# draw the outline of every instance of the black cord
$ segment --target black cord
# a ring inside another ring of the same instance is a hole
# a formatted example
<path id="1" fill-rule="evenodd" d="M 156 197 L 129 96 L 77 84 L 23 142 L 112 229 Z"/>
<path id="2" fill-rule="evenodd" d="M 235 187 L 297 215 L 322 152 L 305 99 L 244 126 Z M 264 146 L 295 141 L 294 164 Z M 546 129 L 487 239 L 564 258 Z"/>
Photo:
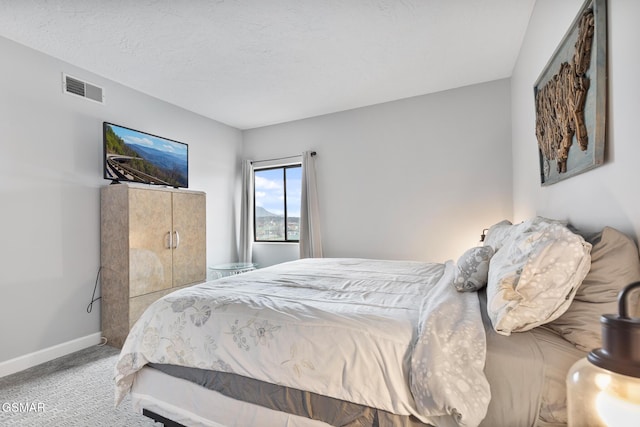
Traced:
<path id="1" fill-rule="evenodd" d="M 97 290 L 98 283 L 102 268 L 102 265 L 98 270 L 96 278 L 93 292 L 92 299 L 88 306 L 87 307 L 87 313 L 91 313 L 93 305 L 94 302 L 102 298 L 100 296 L 96 298 L 95 299 L 96 288 Z"/>

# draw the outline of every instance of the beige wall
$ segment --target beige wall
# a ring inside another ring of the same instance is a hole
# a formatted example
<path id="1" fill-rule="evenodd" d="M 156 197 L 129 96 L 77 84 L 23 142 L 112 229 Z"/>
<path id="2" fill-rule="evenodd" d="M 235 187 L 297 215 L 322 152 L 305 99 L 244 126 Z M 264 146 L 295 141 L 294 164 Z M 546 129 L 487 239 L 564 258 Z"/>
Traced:
<path id="1" fill-rule="evenodd" d="M 462 252 L 477 243 L 482 229 L 512 215 L 511 178 L 511 137 L 509 79 L 491 82 L 283 124 L 244 131 L 244 157 L 254 160 L 293 155 L 312 149 L 317 151 L 317 171 L 325 257 L 359 257 L 440 261 L 458 257 Z M 266 264 L 297 255 L 291 247 L 270 244 L 254 246 L 255 261 Z"/>
<path id="2" fill-rule="evenodd" d="M 99 226 L 99 188 L 109 182 L 102 179 L 102 121 L 108 121 L 189 143 L 190 188 L 207 192 L 207 229 L 209 262 L 213 263 L 225 261 L 235 252 L 235 214 L 232 203 L 235 191 L 238 159 L 242 143 L 240 131 L 186 111 L 27 48 L 5 39 L 0 38 L 0 177 L 0 222 L 3 226 L 0 253 L 0 372 L 4 361 L 31 354 L 100 332 L 100 303 L 96 303 L 90 315 L 85 311 L 91 298 L 100 261 Z M 103 105 L 62 93 L 62 72 L 105 87 L 107 102 Z"/>

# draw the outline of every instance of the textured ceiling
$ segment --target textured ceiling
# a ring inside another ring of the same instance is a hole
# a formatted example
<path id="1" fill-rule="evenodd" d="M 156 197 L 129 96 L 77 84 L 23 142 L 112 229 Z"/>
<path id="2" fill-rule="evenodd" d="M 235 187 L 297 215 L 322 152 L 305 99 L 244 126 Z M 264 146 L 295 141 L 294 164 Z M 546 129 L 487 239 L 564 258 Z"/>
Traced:
<path id="1" fill-rule="evenodd" d="M 245 129 L 294 120 L 509 77 L 514 66 L 535 0 L 147 0 L 0 0 L 0 35 L 140 91 L 240 129 Z"/>

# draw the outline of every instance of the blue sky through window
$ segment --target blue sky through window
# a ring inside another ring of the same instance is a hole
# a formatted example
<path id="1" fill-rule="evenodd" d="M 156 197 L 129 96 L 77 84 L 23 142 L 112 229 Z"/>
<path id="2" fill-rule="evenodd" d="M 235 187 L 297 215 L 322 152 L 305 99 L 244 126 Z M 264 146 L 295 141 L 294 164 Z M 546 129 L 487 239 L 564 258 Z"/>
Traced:
<path id="1" fill-rule="evenodd" d="M 276 169 L 256 170 L 254 183 L 255 187 L 255 204 L 276 215 L 284 215 L 284 180 L 282 167 Z M 300 217 L 301 179 L 301 167 L 294 167 L 292 168 L 286 168 L 287 196 L 287 212 L 289 217 Z"/>

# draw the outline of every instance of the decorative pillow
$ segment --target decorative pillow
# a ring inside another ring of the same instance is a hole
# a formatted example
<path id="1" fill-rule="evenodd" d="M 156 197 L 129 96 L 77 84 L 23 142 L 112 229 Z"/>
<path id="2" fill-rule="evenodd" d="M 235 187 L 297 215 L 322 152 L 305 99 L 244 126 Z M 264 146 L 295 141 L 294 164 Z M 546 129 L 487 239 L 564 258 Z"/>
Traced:
<path id="1" fill-rule="evenodd" d="M 565 312 L 571 303 L 577 290 L 590 268 L 590 255 L 591 245 L 580 236 L 571 232 L 566 226 L 554 221 L 547 221 L 538 217 L 518 225 L 518 229 L 508 238 L 504 245 L 493 257 L 490 262 L 487 291 L 487 311 L 496 332 L 505 335 L 528 330 L 556 319 Z"/>
<path id="2" fill-rule="evenodd" d="M 494 253 L 492 246 L 481 246 L 469 249 L 458 259 L 455 272 L 454 285 L 457 291 L 462 292 L 471 292 L 476 291 L 484 287 L 487 283 L 489 267 L 489 262 Z"/>
<path id="3" fill-rule="evenodd" d="M 536 229 L 543 225 L 556 224 L 567 225 L 567 221 L 551 219 L 540 216 L 535 217 L 515 225 L 507 220 L 503 220 L 491 226 L 488 230 L 485 237 L 484 245 L 493 247 L 496 252 L 511 239 L 524 232 L 531 231 Z"/>
<path id="4" fill-rule="evenodd" d="M 484 246 L 488 246 L 493 247 L 494 251 L 498 251 L 502 246 L 504 242 L 511 232 L 515 227 L 511 222 L 507 220 L 503 220 L 491 226 L 486 233 L 484 242 Z"/>
<path id="5" fill-rule="evenodd" d="M 555 224 L 557 225 L 568 226 L 567 221 L 561 220 L 550 219 L 545 217 L 537 216 L 522 222 L 514 226 L 514 230 L 510 234 L 510 236 L 516 237 L 520 234 L 530 232 L 543 230 L 547 226 Z M 567 229 L 574 234 L 580 234 L 574 232 L 568 227 Z"/>
<path id="6" fill-rule="evenodd" d="M 612 227 L 605 227 L 601 232 L 590 239 L 593 246 L 591 253 L 591 268 L 577 292 L 574 301 L 566 312 L 547 326 L 581 349 L 587 351 L 601 347 L 601 332 L 600 315 L 605 314 L 618 314 L 617 298 L 620 291 L 629 284 L 640 280 L 640 259 L 637 247 L 633 240 Z M 637 294 L 636 291 L 630 295 L 629 305 L 631 314 L 635 316 L 639 316 Z"/>

